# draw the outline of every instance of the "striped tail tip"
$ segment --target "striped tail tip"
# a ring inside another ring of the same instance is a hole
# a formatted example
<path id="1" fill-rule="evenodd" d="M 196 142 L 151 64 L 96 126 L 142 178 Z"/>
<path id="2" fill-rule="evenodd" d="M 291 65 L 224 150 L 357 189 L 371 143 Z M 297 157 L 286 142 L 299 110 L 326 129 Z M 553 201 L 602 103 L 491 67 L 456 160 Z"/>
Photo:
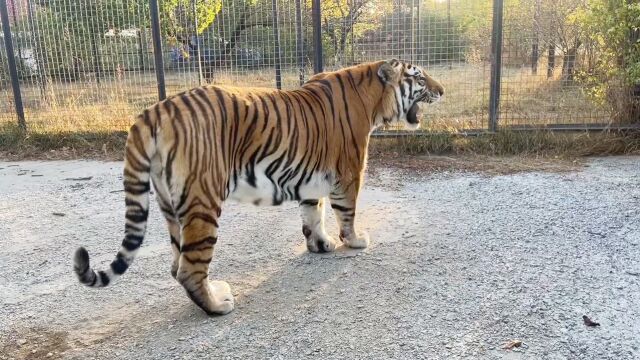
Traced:
<path id="1" fill-rule="evenodd" d="M 90 268 L 90 264 L 89 255 L 87 251 L 84 247 L 81 247 L 76 250 L 73 261 L 74 265 L 74 271 L 78 277 L 79 281 L 83 284 L 90 286 L 94 286 L 97 281 L 97 276 L 95 272 Z"/>

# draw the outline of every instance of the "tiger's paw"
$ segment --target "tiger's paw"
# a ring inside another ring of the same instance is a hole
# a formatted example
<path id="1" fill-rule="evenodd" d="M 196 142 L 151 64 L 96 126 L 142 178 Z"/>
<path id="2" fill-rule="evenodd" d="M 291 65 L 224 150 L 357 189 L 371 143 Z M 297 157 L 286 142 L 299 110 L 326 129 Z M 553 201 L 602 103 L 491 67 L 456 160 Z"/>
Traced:
<path id="1" fill-rule="evenodd" d="M 303 232 L 306 238 L 306 242 L 307 248 L 310 252 L 317 253 L 325 253 L 334 251 L 336 247 L 336 241 L 331 237 L 323 233 L 318 234 L 307 231 L 303 227 Z"/>
<path id="2" fill-rule="evenodd" d="M 368 247 L 370 240 L 369 236 L 367 232 L 362 232 L 357 235 L 354 233 L 348 235 L 341 233 L 340 238 L 344 245 L 350 248 L 359 249 L 363 249 Z"/>
<path id="3" fill-rule="evenodd" d="M 232 294 L 231 289 L 228 283 L 223 281 L 209 281 L 209 290 L 213 303 L 211 307 L 207 312 L 211 314 L 217 314 L 224 315 L 229 313 L 234 310 L 234 298 Z"/>

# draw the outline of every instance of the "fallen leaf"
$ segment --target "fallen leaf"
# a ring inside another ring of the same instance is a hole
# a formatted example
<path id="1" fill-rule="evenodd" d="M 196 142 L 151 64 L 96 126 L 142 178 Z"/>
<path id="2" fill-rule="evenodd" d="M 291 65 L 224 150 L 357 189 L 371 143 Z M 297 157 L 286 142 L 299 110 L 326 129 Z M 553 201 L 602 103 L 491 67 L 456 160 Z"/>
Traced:
<path id="1" fill-rule="evenodd" d="M 509 350 L 514 348 L 519 347 L 522 345 L 522 341 L 520 340 L 511 340 L 503 346 L 503 349 L 507 349 Z"/>
<path id="2" fill-rule="evenodd" d="M 583 316 L 583 320 L 586 326 L 593 327 L 600 326 L 600 323 L 595 322 L 591 320 L 588 316 L 584 315 Z"/>

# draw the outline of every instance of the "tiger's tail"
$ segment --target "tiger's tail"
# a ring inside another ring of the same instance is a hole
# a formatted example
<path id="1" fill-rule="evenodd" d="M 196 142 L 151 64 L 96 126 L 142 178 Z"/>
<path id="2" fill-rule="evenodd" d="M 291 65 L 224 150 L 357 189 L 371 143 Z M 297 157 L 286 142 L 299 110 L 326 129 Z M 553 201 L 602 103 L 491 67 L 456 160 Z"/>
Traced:
<path id="1" fill-rule="evenodd" d="M 120 249 L 107 270 L 94 271 L 90 266 L 89 255 L 85 248 L 81 247 L 76 250 L 73 261 L 74 265 L 74 270 L 81 283 L 91 287 L 105 287 L 122 275 L 132 263 L 145 235 L 147 224 L 149 204 L 151 160 L 156 152 L 156 130 L 148 116 L 149 112 L 145 112 L 131 128 L 126 142 L 125 161 L 123 180 L 125 195 L 126 210 L 125 235 Z"/>

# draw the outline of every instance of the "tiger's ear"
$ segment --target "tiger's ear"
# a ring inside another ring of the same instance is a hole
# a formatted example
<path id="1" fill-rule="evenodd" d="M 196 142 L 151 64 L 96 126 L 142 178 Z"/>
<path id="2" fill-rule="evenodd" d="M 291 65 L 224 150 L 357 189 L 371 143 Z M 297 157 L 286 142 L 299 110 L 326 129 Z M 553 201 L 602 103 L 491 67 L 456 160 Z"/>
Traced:
<path id="1" fill-rule="evenodd" d="M 396 74 L 396 67 L 399 62 L 399 61 L 395 59 L 392 59 L 383 63 L 382 63 L 378 70 L 378 75 L 381 79 L 383 82 L 387 83 L 391 81 L 395 78 Z"/>

